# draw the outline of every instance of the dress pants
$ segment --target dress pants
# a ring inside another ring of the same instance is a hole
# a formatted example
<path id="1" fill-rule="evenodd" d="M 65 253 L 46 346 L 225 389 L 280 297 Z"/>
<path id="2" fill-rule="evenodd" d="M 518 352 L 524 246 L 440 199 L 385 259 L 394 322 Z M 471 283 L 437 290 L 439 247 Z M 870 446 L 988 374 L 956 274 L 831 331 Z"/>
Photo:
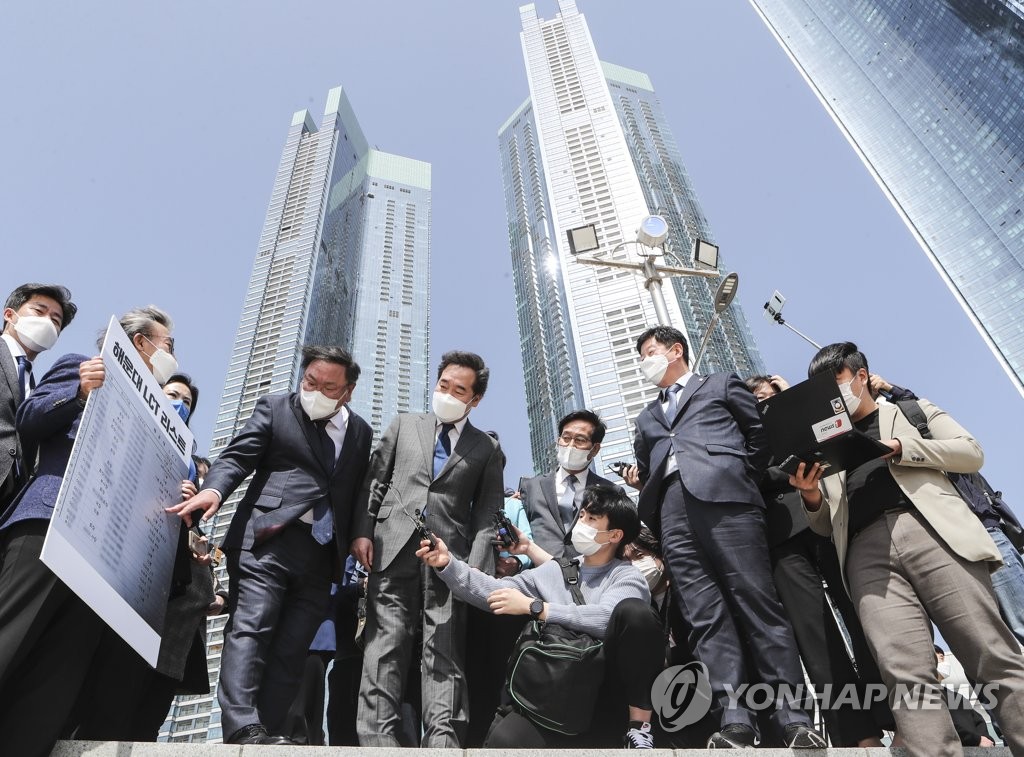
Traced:
<path id="1" fill-rule="evenodd" d="M 810 679 L 819 696 L 830 687 L 832 700 L 838 699 L 843 686 L 855 686 L 862 702 L 866 684 L 881 683 L 881 677 L 868 646 L 851 602 L 842 583 L 836 552 L 831 542 L 806 528 L 770 550 L 775 586 L 791 623 L 800 654 Z M 884 702 L 876 703 L 871 710 L 865 710 L 849 699 L 842 699 L 843 704 L 831 708 L 823 701 L 822 714 L 832 745 L 839 747 L 853 747 L 862 739 L 881 736 L 883 727 L 893 729 L 892 716 Z M 830 597 L 838 610 L 850 635 L 857 667 L 851 662 L 841 630 L 836 622 L 829 604 Z M 828 596 L 822 582 L 823 576 L 829 585 Z"/>
<path id="2" fill-rule="evenodd" d="M 738 723 L 758 731 L 755 714 L 740 703 L 731 708 L 727 687 L 737 690 L 744 684 L 760 682 L 777 691 L 784 686 L 794 687 L 803 681 L 795 640 L 772 581 L 763 508 L 748 504 L 700 501 L 686 490 L 677 472 L 665 478 L 660 511 L 661 543 L 674 597 L 684 620 L 692 629 L 689 640 L 694 656 L 708 668 L 715 712 L 720 716 L 722 726 Z M 811 725 L 808 715 L 787 697 L 771 715 L 779 730 L 790 724 Z M 746 647 L 753 670 L 749 676 L 743 659 Z"/>
<path id="3" fill-rule="evenodd" d="M 334 543 L 320 545 L 313 539 L 309 525 L 297 521 L 252 550 L 230 550 L 227 564 L 230 581 L 228 608 L 230 616 L 225 628 L 218 696 L 225 740 L 244 726 L 260 723 L 272 733 L 279 733 L 284 726 L 288 711 L 299 690 L 309 647 L 330 605 L 330 590 Z"/>
<path id="4" fill-rule="evenodd" d="M 396 747 L 400 745 L 403 696 L 413 660 L 416 631 L 422 626 L 421 699 L 423 735 L 420 747 L 459 748 L 464 746 L 468 724 L 468 695 L 465 681 L 466 605 L 453 597 L 444 582 L 414 555 L 421 537 L 416 533 L 385 570 L 371 572 L 368 581 L 364 660 L 357 727 L 361 747 Z"/>
<path id="5" fill-rule="evenodd" d="M 105 626 L 98 616 L 43 564 L 39 558 L 49 521 L 27 520 L 16 523 L 0 532 L 0 731 L 3 735 L 0 752 L 21 757 L 44 757 L 50 753 L 72 711 Z"/>
<path id="6" fill-rule="evenodd" d="M 1000 616 L 985 562 L 968 562 L 951 550 L 917 511 L 888 511 L 855 535 L 851 541 L 845 568 L 851 594 L 865 633 L 890 694 L 896 725 L 911 757 L 950 757 L 963 754 L 960 742 L 945 704 L 940 709 L 909 707 L 893 701 L 897 685 L 934 684 L 937 674 L 929 617 L 962 664 L 968 679 L 995 686 L 996 712 L 1012 755 L 1024 756 L 1024 659 L 1016 640 Z"/>

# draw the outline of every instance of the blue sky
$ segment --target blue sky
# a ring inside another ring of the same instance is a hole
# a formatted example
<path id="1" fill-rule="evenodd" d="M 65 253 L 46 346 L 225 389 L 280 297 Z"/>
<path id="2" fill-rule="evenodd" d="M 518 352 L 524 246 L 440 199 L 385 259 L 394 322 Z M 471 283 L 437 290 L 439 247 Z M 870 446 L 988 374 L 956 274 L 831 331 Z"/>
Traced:
<path id="1" fill-rule="evenodd" d="M 528 94 L 520 44 L 517 0 L 447 0 L 443 2 L 273 2 L 81 3 L 8 3 L 0 36 L 2 92 L 0 199 L 4 292 L 27 280 L 59 281 L 72 288 L 81 314 L 41 366 L 65 351 L 93 352 L 92 341 L 109 316 L 138 304 L 157 303 L 174 314 L 181 367 L 193 373 L 203 393 L 193 427 L 202 448 L 207 446 L 260 230 L 292 112 L 307 107 L 319 122 L 328 89 L 342 84 L 372 145 L 433 163 L 432 354 L 456 347 L 480 352 L 493 367 L 492 388 L 472 417 L 478 426 L 499 431 L 508 455 L 507 483 L 532 472 L 497 147 L 496 130 Z M 1024 423 L 1024 404 L 860 161 L 749 5 L 739 0 L 578 0 L 602 59 L 650 74 L 729 269 L 740 273 L 739 297 L 767 366 L 793 379 L 802 378 L 813 350 L 789 331 L 762 318 L 761 306 L 777 287 L 789 298 L 784 315 L 820 343 L 850 338 L 863 347 L 874 370 L 940 404 L 973 433 L 987 450 L 985 472 L 1011 503 L 1024 502 L 1024 473 L 1015 441 Z M 554 16 L 556 0 L 540 0 L 538 15 Z"/>

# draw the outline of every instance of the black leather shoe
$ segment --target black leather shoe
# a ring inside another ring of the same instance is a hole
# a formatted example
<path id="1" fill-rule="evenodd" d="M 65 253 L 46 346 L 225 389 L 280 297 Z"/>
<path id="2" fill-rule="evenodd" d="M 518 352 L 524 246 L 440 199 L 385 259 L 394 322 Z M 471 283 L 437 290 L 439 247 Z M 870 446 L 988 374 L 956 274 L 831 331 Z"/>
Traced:
<path id="1" fill-rule="evenodd" d="M 250 725 L 245 725 L 232 733 L 230 738 L 223 744 L 279 744 L 282 742 L 271 742 L 270 739 L 279 739 L 282 737 L 272 737 L 260 723 L 253 723 Z"/>
<path id="2" fill-rule="evenodd" d="M 756 736 L 752 728 L 742 724 L 729 724 L 711 736 L 707 743 L 707 749 L 751 748 L 755 746 Z"/>
<path id="3" fill-rule="evenodd" d="M 803 725 L 797 724 L 789 724 L 784 729 L 784 741 L 787 747 L 794 749 L 827 749 L 827 741 L 817 732 Z"/>

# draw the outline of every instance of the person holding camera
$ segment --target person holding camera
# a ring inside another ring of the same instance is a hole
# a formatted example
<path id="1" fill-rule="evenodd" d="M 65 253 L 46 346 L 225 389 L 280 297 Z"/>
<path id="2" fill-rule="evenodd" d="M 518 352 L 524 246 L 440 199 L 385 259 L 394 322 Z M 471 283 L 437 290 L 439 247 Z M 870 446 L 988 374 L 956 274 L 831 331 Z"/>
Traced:
<path id="1" fill-rule="evenodd" d="M 600 486 L 586 488 L 581 496 L 579 517 L 571 533 L 572 543 L 582 556 L 578 582 L 585 604 L 576 603 L 559 562 L 519 531 L 519 543 L 509 547 L 510 552 L 526 554 L 537 567 L 501 580 L 487 575 L 451 555 L 443 540 L 422 541 L 416 555 L 432 568 L 458 599 L 498 615 L 519 615 L 587 634 L 604 642 L 605 683 L 595 708 L 602 716 L 615 691 L 625 695 L 629 722 L 624 741 L 628 748 L 653 748 L 650 724 L 652 709 L 651 686 L 664 665 L 664 646 L 660 620 L 650 605 L 650 592 L 643 574 L 623 556 L 623 550 L 639 535 L 640 523 L 636 507 L 620 489 Z M 484 748 L 539 748 L 579 746 L 594 734 L 570 737 L 539 725 L 525 713 L 516 709 L 495 719 Z M 595 717 L 596 723 L 609 722 L 611 718 Z M 552 680 L 550 685 L 557 690 L 559 680 Z"/>

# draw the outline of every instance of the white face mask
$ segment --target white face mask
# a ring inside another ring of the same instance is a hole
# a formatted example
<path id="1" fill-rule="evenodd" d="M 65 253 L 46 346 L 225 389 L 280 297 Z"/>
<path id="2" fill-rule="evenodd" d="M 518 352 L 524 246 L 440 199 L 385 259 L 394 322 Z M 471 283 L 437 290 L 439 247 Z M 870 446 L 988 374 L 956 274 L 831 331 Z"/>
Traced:
<path id="1" fill-rule="evenodd" d="M 461 401 L 449 394 L 434 390 L 432 402 L 432 408 L 435 415 L 443 423 L 453 423 L 461 419 L 468 413 L 469 407 L 467 403 Z"/>
<path id="2" fill-rule="evenodd" d="M 605 544 L 598 543 L 595 538 L 598 533 L 604 533 L 597 530 L 591 526 L 581 522 L 577 522 L 572 531 L 571 540 L 574 547 L 582 556 L 591 556 L 597 553 Z"/>
<path id="3" fill-rule="evenodd" d="M 324 419 L 334 414 L 338 409 L 340 405 L 340 399 L 333 399 L 328 397 L 318 390 L 308 391 L 300 388 L 300 403 L 307 416 L 313 421 Z"/>
<path id="4" fill-rule="evenodd" d="M 153 375 L 159 384 L 165 384 L 170 378 L 178 370 L 178 363 L 175 357 L 162 348 L 158 348 L 149 358 Z"/>
<path id="5" fill-rule="evenodd" d="M 17 321 L 13 324 L 14 330 L 19 336 L 25 347 L 36 352 L 40 352 L 50 349 L 57 341 L 60 332 L 48 317 L 19 315 Z"/>
<path id="6" fill-rule="evenodd" d="M 843 399 L 851 415 L 855 414 L 860 405 L 864 390 L 863 386 L 860 394 L 856 395 L 852 393 L 852 378 L 851 381 L 845 382 L 838 385 Z"/>
<path id="7" fill-rule="evenodd" d="M 567 472 L 575 473 L 584 470 L 589 466 L 591 450 L 583 450 L 572 447 L 557 445 L 557 460 L 560 467 Z"/>
<path id="8" fill-rule="evenodd" d="M 641 361 L 640 370 L 648 381 L 656 386 L 659 385 L 664 376 L 667 371 L 670 362 L 668 358 L 665 354 L 654 354 L 646 357 Z"/>
<path id="9" fill-rule="evenodd" d="M 945 661 L 937 662 L 937 670 L 940 680 L 943 680 L 949 677 L 952 673 L 951 664 Z"/>
<path id="10" fill-rule="evenodd" d="M 635 560 L 632 564 L 640 570 L 644 576 L 652 593 L 662 577 L 664 569 L 653 555 L 647 555 L 639 559 Z"/>

